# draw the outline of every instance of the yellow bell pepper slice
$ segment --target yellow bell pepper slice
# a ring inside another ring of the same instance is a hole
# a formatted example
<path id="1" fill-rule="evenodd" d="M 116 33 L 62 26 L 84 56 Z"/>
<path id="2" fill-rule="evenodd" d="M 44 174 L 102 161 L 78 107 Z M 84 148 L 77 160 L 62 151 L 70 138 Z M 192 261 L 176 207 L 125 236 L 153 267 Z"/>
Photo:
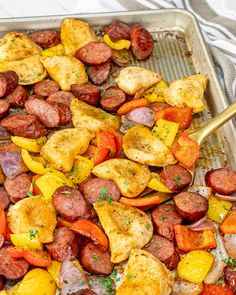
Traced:
<path id="1" fill-rule="evenodd" d="M 17 284 L 16 284 L 11 288 L 7 290 L 7 295 L 18 295 L 18 290 L 20 283 L 19 281 Z"/>
<path id="2" fill-rule="evenodd" d="M 128 40 L 123 39 L 113 42 L 110 38 L 108 34 L 105 34 L 103 38 L 104 43 L 106 44 L 113 49 L 117 50 L 128 49 L 130 48 L 131 42 Z"/>
<path id="3" fill-rule="evenodd" d="M 77 155 L 72 170 L 67 175 L 69 179 L 71 179 L 72 182 L 76 184 L 79 184 L 87 178 L 90 174 L 94 166 L 94 162 L 89 159 L 85 157 Z"/>
<path id="4" fill-rule="evenodd" d="M 35 250 L 43 250 L 43 246 L 39 238 L 39 236 L 37 230 L 33 229 L 30 229 L 28 233 L 24 233 L 10 234 L 10 238 L 12 243 L 15 247 L 21 248 L 26 250 L 30 249 Z"/>
<path id="5" fill-rule="evenodd" d="M 43 195 L 46 200 L 51 200 L 53 194 L 58 187 L 65 186 L 65 185 L 73 187 L 74 186 L 71 180 L 66 177 L 63 173 L 56 170 L 50 169 L 43 175 L 35 181 L 36 186 L 37 186 Z"/>
<path id="6" fill-rule="evenodd" d="M 179 277 L 192 283 L 200 284 L 204 280 L 212 265 L 214 261 L 214 255 L 209 252 L 202 250 L 195 250 L 186 254 L 183 258 L 179 263 L 177 267 L 177 272 Z"/>
<path id="7" fill-rule="evenodd" d="M 164 95 L 164 91 L 169 87 L 167 82 L 163 80 L 161 80 L 153 86 L 145 91 L 144 93 L 144 97 L 149 103 L 156 102 L 165 102 Z"/>
<path id="8" fill-rule="evenodd" d="M 52 277 L 46 270 L 38 268 L 36 268 L 31 270 L 25 275 L 23 279 L 20 283 L 17 293 L 17 295 L 46 295 L 44 294 L 51 295 L 55 295 L 56 289 L 56 285 Z"/>
<path id="9" fill-rule="evenodd" d="M 175 138 L 179 128 L 179 124 L 174 122 L 169 121 L 164 119 L 158 119 L 156 123 L 153 129 L 152 128 L 152 133 L 154 136 L 159 138 L 166 146 L 170 147 L 172 144 Z"/>
<path id="10" fill-rule="evenodd" d="M 6 290 L 2 290 L 1 292 L 0 290 L 0 295 L 8 295 L 7 291 Z"/>
<path id="11" fill-rule="evenodd" d="M 61 44 L 59 44 L 50 48 L 48 48 L 42 51 L 42 56 L 50 56 L 48 57 L 57 56 L 61 56 L 65 55 L 64 48 L 65 47 Z"/>
<path id="12" fill-rule="evenodd" d="M 148 187 L 159 192 L 169 193 L 173 192 L 170 190 L 161 182 L 159 174 L 152 172 L 151 174 L 151 178 L 147 186 Z"/>
<path id="13" fill-rule="evenodd" d="M 42 146 L 47 140 L 47 138 L 46 137 L 42 137 L 37 139 L 32 139 L 23 137 L 15 136 L 11 136 L 11 138 L 12 142 L 18 146 L 27 150 L 31 152 L 40 152 Z"/>
<path id="14" fill-rule="evenodd" d="M 62 263 L 55 260 L 52 260 L 51 264 L 47 269 L 49 273 L 50 273 L 54 280 L 58 288 L 60 288 L 60 272 L 62 264 Z"/>
<path id="15" fill-rule="evenodd" d="M 48 170 L 43 163 L 37 161 L 33 159 L 33 158 L 27 150 L 22 148 L 21 153 L 22 158 L 24 162 L 28 169 L 36 174 L 40 174 L 41 175 L 45 174 Z"/>
<path id="16" fill-rule="evenodd" d="M 211 196 L 208 200 L 209 205 L 208 214 L 208 218 L 218 223 L 221 223 L 224 219 L 228 213 L 232 206 L 232 203 L 228 201 L 224 200 L 221 200 L 213 196 Z"/>

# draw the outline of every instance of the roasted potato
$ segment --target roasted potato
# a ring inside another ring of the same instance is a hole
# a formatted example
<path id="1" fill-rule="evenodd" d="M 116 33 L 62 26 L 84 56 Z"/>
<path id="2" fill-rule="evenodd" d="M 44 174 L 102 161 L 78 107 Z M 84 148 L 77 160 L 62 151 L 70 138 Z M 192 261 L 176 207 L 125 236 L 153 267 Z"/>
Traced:
<path id="1" fill-rule="evenodd" d="M 46 202 L 39 196 L 35 196 L 33 197 L 29 197 L 19 201 L 15 204 L 9 208 L 8 214 L 7 216 L 11 232 L 16 234 L 19 233 L 24 233 L 28 232 L 32 228 L 37 230 L 41 243 L 48 243 L 52 242 L 54 238 L 53 233 L 56 226 L 56 214 L 53 206 L 51 202 Z"/>
<path id="2" fill-rule="evenodd" d="M 73 125 L 77 128 L 85 128 L 91 132 L 94 133 L 99 130 L 102 130 L 106 128 L 111 127 L 115 129 L 116 130 L 118 130 L 120 126 L 120 118 L 117 116 L 112 115 L 99 108 L 94 107 L 89 105 L 82 101 L 77 99 L 73 99 L 70 105 L 70 108 L 72 113 L 72 117 Z"/>
<path id="3" fill-rule="evenodd" d="M 194 75 L 190 77 L 184 78 L 174 81 L 170 84 L 169 88 L 164 91 L 164 96 L 165 100 L 169 105 L 173 106 L 182 107 L 186 106 L 191 107 L 194 113 L 202 112 L 206 107 L 203 101 L 203 97 L 206 87 L 208 79 L 207 77 L 199 74 L 198 75 Z"/>
<path id="4" fill-rule="evenodd" d="M 14 61 L 19 60 L 35 55 L 40 55 L 42 51 L 43 50 L 26 35 L 22 33 L 18 32 L 10 32 L 4 36 L 0 44 L 0 60 L 3 61 Z"/>
<path id="5" fill-rule="evenodd" d="M 118 202 L 112 202 L 109 204 L 105 201 L 101 203 L 99 201 L 93 204 L 103 228 L 108 236 L 110 245 L 111 253 L 111 261 L 114 263 L 118 263 L 123 261 L 127 259 L 131 250 L 131 249 L 144 247 L 149 241 L 151 239 L 153 232 L 153 227 L 151 219 L 142 211 L 136 208 L 125 205 Z"/>
<path id="6" fill-rule="evenodd" d="M 29 85 L 33 84 L 42 80 L 46 77 L 47 73 L 45 69 L 40 61 L 40 56 L 38 55 L 33 55 L 35 56 L 27 57 L 21 60 L 11 61 L 0 61 L 0 71 L 4 71 L 11 70 L 15 71 L 18 74 L 19 78 L 19 84 L 24 85 Z"/>
<path id="7" fill-rule="evenodd" d="M 93 174 L 103 179 L 110 179 L 115 181 L 120 190 L 122 195 L 131 198 L 138 196 L 146 187 L 150 179 L 151 174 L 147 166 L 138 164 L 132 161 L 125 159 L 111 159 L 95 166 L 92 171 Z"/>
<path id="8" fill-rule="evenodd" d="M 78 128 L 80 129 L 73 128 L 65 129 L 58 131 L 53 134 L 42 148 L 41 150 L 41 154 L 50 165 L 56 169 L 64 172 L 68 172 L 72 169 L 73 165 L 76 155 L 83 154 L 87 150 L 90 140 L 94 137 L 84 128 Z"/>
<path id="9" fill-rule="evenodd" d="M 126 67 L 125 69 L 121 70 L 118 76 L 115 80 L 120 89 L 121 89 L 126 93 L 130 95 L 135 95 L 135 93 L 141 90 L 145 90 L 149 88 L 154 84 L 160 81 L 161 77 L 156 73 L 152 71 L 148 70 L 144 68 L 138 67 L 132 66 L 134 67 Z"/>
<path id="10" fill-rule="evenodd" d="M 87 82 L 88 81 L 88 77 L 86 73 L 85 67 L 82 62 L 81 62 L 77 59 L 74 57 L 70 56 L 44 56 L 40 59 L 46 69 L 53 80 L 55 80 L 59 85 L 62 90 L 69 91 L 70 89 L 70 85 L 73 84 L 83 84 Z"/>
<path id="11" fill-rule="evenodd" d="M 63 20 L 61 27 L 61 40 L 64 46 L 65 52 L 66 55 L 70 55 L 74 56 L 77 49 L 78 49 L 90 42 L 95 41 L 97 40 L 95 34 L 89 25 L 89 24 L 80 20 L 72 18 L 67 18 Z"/>
<path id="12" fill-rule="evenodd" d="M 131 250 L 131 252 L 129 259 L 122 277 L 121 285 L 118 287 L 116 295 L 167 295 L 171 294 L 173 287 L 174 281 L 174 277 L 172 273 L 158 260 L 152 255 L 146 251 L 137 249 Z"/>
<path id="13" fill-rule="evenodd" d="M 176 163 L 176 161 L 168 147 L 162 143 L 162 141 L 156 137 L 152 135 L 151 131 L 146 127 L 138 125 L 129 129 L 126 133 L 123 138 L 123 148 L 126 156 L 131 160 L 135 161 L 139 163 L 148 165 L 153 166 L 159 166 L 161 167 L 170 164 Z"/>

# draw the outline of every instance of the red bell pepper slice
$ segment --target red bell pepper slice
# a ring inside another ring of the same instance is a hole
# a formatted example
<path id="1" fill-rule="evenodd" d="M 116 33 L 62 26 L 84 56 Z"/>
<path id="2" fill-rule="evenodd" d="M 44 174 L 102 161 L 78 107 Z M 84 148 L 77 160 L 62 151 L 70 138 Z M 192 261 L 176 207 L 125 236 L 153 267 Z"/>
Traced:
<path id="1" fill-rule="evenodd" d="M 112 128 L 111 127 L 106 130 L 111 134 L 112 134 L 115 144 L 116 148 L 116 152 L 114 158 L 120 158 L 122 154 L 123 149 L 122 146 L 122 141 L 121 136 L 118 135 L 116 131 Z"/>
<path id="2" fill-rule="evenodd" d="M 35 183 L 36 180 L 42 176 L 43 175 L 35 175 L 32 177 L 33 191 L 33 195 L 40 195 L 41 193 L 40 189 L 39 189 Z"/>
<path id="3" fill-rule="evenodd" d="M 8 225 L 7 222 L 6 213 L 5 215 L 4 209 L 0 207 L 0 234 L 4 236 L 6 239 Z"/>
<path id="4" fill-rule="evenodd" d="M 202 293 L 199 295 L 233 295 L 234 293 L 232 289 L 230 287 L 228 283 L 224 283 L 224 281 L 221 283 L 219 279 L 219 285 L 218 283 L 212 284 L 206 284 L 204 285 L 204 289 Z"/>

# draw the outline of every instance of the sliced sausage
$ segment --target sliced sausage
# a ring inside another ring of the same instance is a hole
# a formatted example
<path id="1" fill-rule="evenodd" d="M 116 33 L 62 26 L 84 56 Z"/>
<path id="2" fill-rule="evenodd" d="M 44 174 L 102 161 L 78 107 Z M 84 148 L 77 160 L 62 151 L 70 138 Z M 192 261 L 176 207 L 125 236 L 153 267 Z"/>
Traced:
<path id="1" fill-rule="evenodd" d="M 112 49 L 112 61 L 117 65 L 121 67 L 123 67 L 127 65 L 129 63 L 130 59 L 130 55 L 129 50 L 125 49 L 120 50 L 116 50 Z"/>
<path id="2" fill-rule="evenodd" d="M 0 276 L 0 290 L 3 290 L 4 286 L 4 280 L 2 276 Z"/>
<path id="3" fill-rule="evenodd" d="M 52 102 L 60 103 L 65 104 L 65 105 L 70 106 L 71 101 L 75 98 L 75 96 L 72 92 L 66 91 L 57 91 L 59 92 L 54 92 L 56 93 L 50 95 L 47 99 L 47 101 Z"/>
<path id="4" fill-rule="evenodd" d="M 45 126 L 49 128 L 58 127 L 60 124 L 60 117 L 59 112 L 57 107 L 46 101 L 39 99 L 35 98 L 35 99 L 27 101 L 25 104 L 25 108 L 28 114 L 35 115 L 43 124 Z"/>
<path id="5" fill-rule="evenodd" d="M 109 285 L 104 283 L 106 281 L 106 277 L 101 276 L 97 275 L 91 275 L 89 278 L 89 283 L 90 287 L 93 292 L 94 293 L 86 293 L 82 295 L 88 295 L 93 294 L 102 295 L 115 294 L 116 290 L 114 281 L 113 280 L 109 280 Z M 108 290 L 108 285 L 109 287 L 109 293 Z"/>
<path id="6" fill-rule="evenodd" d="M 130 27 L 125 23 L 118 20 L 115 21 L 111 23 L 111 24 L 104 28 L 104 33 L 109 35 L 110 38 L 115 41 L 117 40 L 124 39 L 130 39 Z"/>
<path id="7" fill-rule="evenodd" d="M 17 73 L 13 71 L 7 71 L 3 72 L 0 72 L 0 97 L 6 96 L 7 95 L 11 93 L 16 87 L 18 83 L 19 78 L 18 77 Z"/>
<path id="8" fill-rule="evenodd" d="M 200 219 L 207 213 L 208 209 L 208 200 L 204 197 L 199 194 L 192 192 L 182 192 L 174 197 L 174 203 L 176 207 L 176 209 L 180 216 L 190 221 L 196 221 Z"/>
<path id="9" fill-rule="evenodd" d="M 67 186 L 62 186 L 57 189 L 54 193 L 52 199 L 53 204 L 57 212 L 65 219 L 72 222 L 75 221 L 79 218 L 90 218 L 91 216 L 91 212 L 89 204 L 88 204 L 83 196 L 80 192 L 80 191 L 74 188 Z"/>
<path id="10" fill-rule="evenodd" d="M 100 42 L 90 42 L 85 45 L 77 50 L 75 54 L 76 59 L 77 58 L 87 65 L 98 65 L 102 64 L 106 62 L 110 59 L 112 55 L 112 51 L 110 47 L 104 43 Z"/>
<path id="11" fill-rule="evenodd" d="M 9 115 L 0 122 L 0 126 L 4 127 L 7 131 L 11 132 L 12 134 L 16 136 L 20 136 L 33 139 L 41 137 L 47 135 L 47 131 L 43 125 L 38 121 L 37 117 L 33 115 L 21 114 L 11 114 L 13 115 Z"/>
<path id="12" fill-rule="evenodd" d="M 96 177 L 92 174 L 90 174 L 85 180 L 80 183 L 79 188 L 80 192 L 84 195 L 84 188 L 87 182 L 95 178 Z"/>
<path id="13" fill-rule="evenodd" d="M 4 128 L 0 126 L 0 139 L 4 139 L 3 140 L 11 138 L 10 137 L 10 133 Z"/>
<path id="14" fill-rule="evenodd" d="M 91 66 L 87 68 L 87 73 L 91 82 L 95 84 L 96 85 L 100 85 L 106 81 L 108 77 L 111 68 L 111 64 L 110 60 L 100 65 L 95 66 Z"/>
<path id="15" fill-rule="evenodd" d="M 79 291 L 72 294 L 70 293 L 72 295 L 96 295 L 99 293 L 94 293 L 92 290 L 88 289 L 84 289 L 84 290 Z M 101 294 L 101 293 L 98 294 L 102 295 Z M 106 292 L 105 294 L 107 294 Z"/>
<path id="16" fill-rule="evenodd" d="M 187 169 L 182 166 L 178 164 L 171 164 L 164 167 L 160 174 L 161 181 L 165 184 L 165 186 L 173 192 L 177 192 L 181 190 L 191 183 L 192 178 L 191 174 Z"/>
<path id="17" fill-rule="evenodd" d="M 231 265 L 224 267 L 224 276 L 226 280 L 229 284 L 233 291 L 236 292 L 236 273 L 235 266 Z"/>
<path id="18" fill-rule="evenodd" d="M 164 109 L 169 107 L 171 106 L 164 102 L 152 102 L 154 103 L 150 103 L 149 106 L 154 112 L 156 112 Z"/>
<path id="19" fill-rule="evenodd" d="M 112 272 L 113 268 L 113 266 L 110 259 L 111 259 L 110 255 L 108 250 L 105 249 L 98 245 L 94 245 L 92 242 L 88 242 L 83 248 L 80 257 L 80 261 L 82 266 L 89 272 L 93 274 L 108 275 Z"/>
<path id="20" fill-rule="evenodd" d="M 42 99 L 46 98 L 40 95 L 35 94 L 31 94 L 28 99 L 28 100 L 32 100 L 36 98 L 38 99 Z"/>
<path id="21" fill-rule="evenodd" d="M 171 241 L 175 240 L 174 239 L 174 225 L 179 224 L 181 224 L 182 220 L 182 218 L 177 212 L 174 205 L 170 204 L 163 204 L 158 206 L 152 211 L 151 215 L 155 230 L 158 234 L 166 238 Z"/>
<path id="22" fill-rule="evenodd" d="M 28 96 L 28 92 L 27 91 L 23 86 L 19 85 L 8 95 L 6 99 L 8 100 L 12 108 L 13 107 L 24 107 L 25 102 Z"/>
<path id="23" fill-rule="evenodd" d="M 60 33 L 56 31 L 52 30 L 41 30 L 43 31 L 39 31 L 31 33 L 29 36 L 32 40 L 34 42 L 44 49 L 47 48 L 49 48 L 58 45 L 60 42 Z"/>
<path id="24" fill-rule="evenodd" d="M 4 209 L 7 209 L 10 203 L 10 199 L 6 191 L 3 187 L 0 187 L 0 207 Z"/>
<path id="25" fill-rule="evenodd" d="M 12 143 L 8 142 L 3 144 L 2 145 L 0 149 L 0 164 L 2 169 L 5 176 L 9 178 L 12 178 L 24 172 L 28 171 L 28 169 L 24 163 L 21 154 L 21 148 Z"/>
<path id="26" fill-rule="evenodd" d="M 53 258 L 60 262 L 73 259 L 77 257 L 78 255 L 79 250 L 78 243 L 75 233 L 69 229 L 64 227 L 63 227 L 56 229 L 54 233 L 54 241 L 51 243 L 45 245 L 48 251 Z"/>
<path id="27" fill-rule="evenodd" d="M 9 195 L 12 202 L 15 203 L 20 200 L 26 197 L 27 197 L 27 193 L 28 193 L 30 189 L 31 181 L 30 177 L 25 173 L 24 173 L 12 178 L 6 178 L 4 182 L 4 186 L 6 190 Z"/>
<path id="28" fill-rule="evenodd" d="M 56 107 L 59 115 L 60 120 L 59 122 L 59 126 L 63 126 L 69 124 L 71 120 L 72 116 L 71 117 L 71 112 L 69 106 L 62 103 L 59 103 L 47 101 L 53 106 Z"/>
<path id="29" fill-rule="evenodd" d="M 152 35 L 141 25 L 139 24 L 132 27 L 130 32 L 131 48 L 134 55 L 138 60 L 144 60 L 148 58 L 151 54 L 153 50 L 154 42 Z"/>
<path id="30" fill-rule="evenodd" d="M 138 124 L 145 125 L 143 126 L 151 127 L 155 124 L 154 115 L 155 115 L 154 111 L 147 107 L 139 107 L 141 108 L 137 108 L 129 112 L 126 116 L 127 119 L 132 121 Z"/>
<path id="31" fill-rule="evenodd" d="M 49 96 L 55 93 L 60 89 L 58 84 L 53 80 L 44 80 L 34 84 L 33 87 L 34 94 L 40 95 L 44 97 L 47 96 Z"/>
<path id="32" fill-rule="evenodd" d="M 149 243 L 145 246 L 145 250 L 152 254 L 154 256 L 159 260 L 165 264 L 168 269 L 173 270 L 176 268 L 180 260 L 180 257 L 178 253 L 175 249 L 173 243 L 172 243 L 167 239 L 161 236 L 157 235 L 153 235 L 153 236 Z"/>
<path id="33" fill-rule="evenodd" d="M 94 106 L 98 106 L 99 99 L 100 93 L 100 89 L 96 86 L 90 83 L 86 83 L 82 85 L 78 84 L 72 84 L 71 86 L 71 90 L 76 97 L 81 100 L 89 104 Z"/>
<path id="34" fill-rule="evenodd" d="M 0 274 L 4 276 L 6 279 L 13 280 L 19 279 L 25 275 L 27 273 L 29 266 L 28 262 L 26 261 L 22 258 L 12 258 L 8 253 L 8 247 L 2 247 L 4 248 L 0 249 L 0 259 L 1 263 L 0 264 Z"/>
<path id="35" fill-rule="evenodd" d="M 0 119 L 7 115 L 8 111 L 9 111 L 10 105 L 8 101 L 6 100 L 0 100 Z"/>
<path id="36" fill-rule="evenodd" d="M 85 183 L 84 188 L 84 194 L 85 198 L 89 201 L 90 204 L 92 204 L 100 199 L 105 200 L 109 199 L 114 201 L 118 201 L 120 197 L 120 191 L 118 187 L 114 181 L 106 179 L 94 178 Z"/>
<path id="37" fill-rule="evenodd" d="M 125 103 L 126 97 L 124 92 L 119 88 L 115 86 L 112 86 L 107 89 L 106 90 L 102 96 L 100 102 L 102 108 L 106 111 L 111 112 L 115 112 Z"/>
<path id="38" fill-rule="evenodd" d="M 230 169 L 226 168 L 220 168 L 218 169 L 212 170 L 207 172 L 205 177 L 206 185 L 210 187 L 216 192 L 220 194 L 227 195 L 229 195 L 235 192 L 236 192 L 236 172 Z"/>

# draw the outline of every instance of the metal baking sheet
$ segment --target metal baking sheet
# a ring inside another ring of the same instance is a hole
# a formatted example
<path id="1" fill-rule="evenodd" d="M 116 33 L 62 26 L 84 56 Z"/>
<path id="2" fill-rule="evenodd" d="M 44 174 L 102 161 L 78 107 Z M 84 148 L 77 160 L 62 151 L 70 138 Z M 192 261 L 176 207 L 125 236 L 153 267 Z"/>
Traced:
<path id="1" fill-rule="evenodd" d="M 48 16 L 32 18 L 18 18 L 4 19 L 0 20 L 0 38 L 10 31 L 30 31 L 51 28 L 59 30 L 62 20 L 67 17 L 73 17 L 81 19 L 88 22 L 98 33 L 104 25 L 111 23 L 115 18 L 130 24 L 137 23 L 142 23 L 153 35 L 155 42 L 153 54 L 148 60 L 139 62 L 133 59 L 130 61 L 130 65 L 138 65 L 160 73 L 169 82 L 182 77 L 200 73 L 208 76 L 209 82 L 205 97 L 208 109 L 200 114 L 195 116 L 191 128 L 196 129 L 206 124 L 209 120 L 228 106 L 228 103 L 217 76 L 213 61 L 211 57 L 195 17 L 190 13 L 184 10 L 176 9 L 168 9 L 164 10 L 138 11 L 98 14 L 65 15 L 59 16 Z M 212 168 L 216 168 L 224 166 L 230 166 L 236 168 L 236 153 L 234 148 L 236 145 L 236 136 L 234 122 L 230 121 L 218 130 L 218 132 L 208 137 L 208 139 L 202 146 L 202 152 L 197 166 L 199 167 L 196 171 L 195 184 L 200 185 L 204 184 L 204 172 Z M 113 78 L 111 77 L 107 83 L 111 84 Z"/>

